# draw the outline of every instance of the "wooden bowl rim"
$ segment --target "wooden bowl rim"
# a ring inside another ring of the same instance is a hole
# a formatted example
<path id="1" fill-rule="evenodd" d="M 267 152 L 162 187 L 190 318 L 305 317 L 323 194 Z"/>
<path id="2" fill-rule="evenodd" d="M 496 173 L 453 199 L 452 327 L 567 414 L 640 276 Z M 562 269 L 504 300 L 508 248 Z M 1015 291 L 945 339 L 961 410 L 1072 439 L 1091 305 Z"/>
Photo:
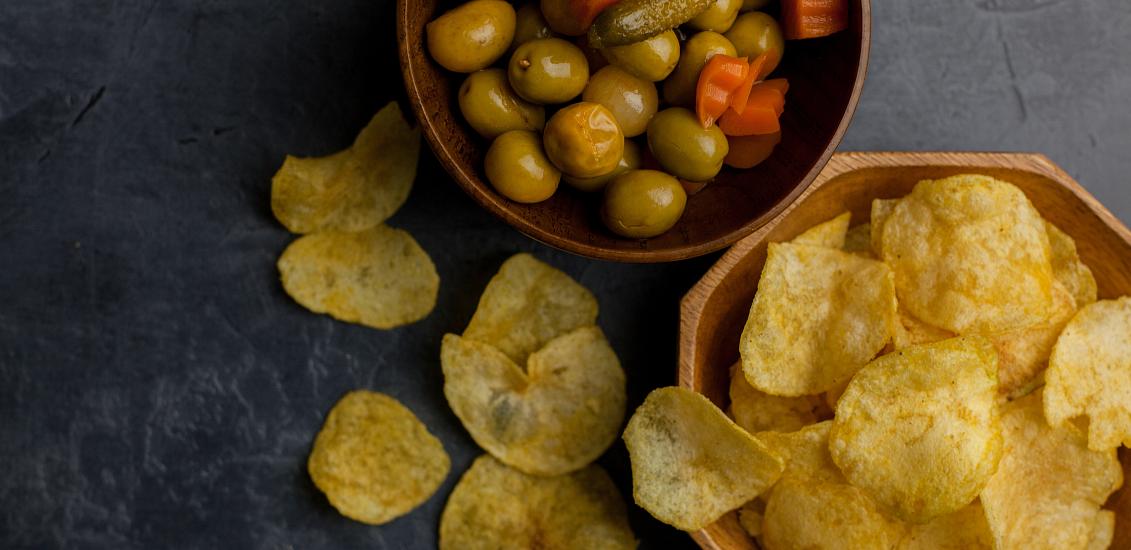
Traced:
<path id="1" fill-rule="evenodd" d="M 722 249 L 749 235 L 776 217 L 790 205 L 794 203 L 819 175 L 843 139 L 857 108 L 869 65 L 871 38 L 871 0 L 861 0 L 861 25 L 860 58 L 847 106 L 831 139 L 811 169 L 790 193 L 766 212 L 727 234 L 708 241 L 658 250 L 609 249 L 566 237 L 539 227 L 510 209 L 508 200 L 487 191 L 485 183 L 454 160 L 455 156 L 446 143 L 437 133 L 431 113 L 423 106 L 421 91 L 414 77 L 417 71 L 416 62 L 408 53 L 407 40 L 408 14 L 405 8 L 410 0 L 397 0 L 397 28 L 398 50 L 403 77 L 410 105 L 430 146 L 448 173 L 453 175 L 458 185 L 480 205 L 529 237 L 544 244 L 567 252 L 594 259 L 630 263 L 656 263 L 677 261 L 697 257 Z"/>

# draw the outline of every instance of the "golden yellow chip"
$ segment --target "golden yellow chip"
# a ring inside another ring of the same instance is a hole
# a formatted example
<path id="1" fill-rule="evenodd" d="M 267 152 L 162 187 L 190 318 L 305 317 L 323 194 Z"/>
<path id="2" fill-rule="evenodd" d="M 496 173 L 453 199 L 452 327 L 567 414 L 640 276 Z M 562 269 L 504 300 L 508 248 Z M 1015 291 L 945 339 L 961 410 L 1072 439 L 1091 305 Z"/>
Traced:
<path id="1" fill-rule="evenodd" d="M 947 330 L 932 326 L 914 317 L 902 307 L 898 307 L 898 320 L 893 336 L 894 349 L 898 350 L 913 346 L 933 343 L 952 338 L 956 335 Z"/>
<path id="2" fill-rule="evenodd" d="M 851 217 L 851 212 L 845 212 L 832 219 L 812 227 L 793 239 L 791 243 L 840 249 L 844 247 Z"/>
<path id="3" fill-rule="evenodd" d="M 636 541 L 628 522 L 625 505 L 617 489 L 605 471 L 595 464 L 567 475 L 548 477 L 531 476 L 509 467 L 488 455 L 477 458 L 455 487 L 441 516 L 439 542 L 440 550 L 555 549 L 635 549 Z"/>
<path id="4" fill-rule="evenodd" d="M 1122 471 L 1115 450 L 1093 451 L 1088 449 L 1085 435 L 1070 423 L 1058 428 L 1050 427 L 1042 415 L 1040 391 L 1006 404 L 1003 409 L 1004 454 L 995 474 L 982 492 L 981 497 L 996 547 L 1002 549 L 1055 549 L 1084 548 L 1096 536 L 1104 536 L 1107 519 L 1100 509 L 1110 494 L 1122 485 Z"/>
<path id="5" fill-rule="evenodd" d="M 729 391 L 730 402 L 728 413 L 740 427 L 751 433 L 770 430 L 774 431 L 791 432 L 817 422 L 824 416 L 831 416 L 821 396 L 782 397 L 769 395 L 750 386 L 740 368 L 740 363 L 731 367 L 731 383 Z"/>
<path id="6" fill-rule="evenodd" d="M 871 246 L 871 238 L 872 226 L 869 222 L 850 228 L 846 234 L 842 250 L 869 258 L 874 258 Z"/>
<path id="7" fill-rule="evenodd" d="M 1022 395 L 1032 388 L 1035 380 L 1046 367 L 1053 347 L 1062 331 L 1077 310 L 1073 298 L 1060 282 L 1054 282 L 1054 310 L 1051 318 L 1037 325 L 993 335 L 991 339 L 998 353 L 999 361 L 998 374 L 999 394 L 1011 397 Z"/>
<path id="8" fill-rule="evenodd" d="M 1046 222 L 1046 229 L 1050 245 L 1052 266 L 1054 277 L 1062 283 L 1075 300 L 1077 309 L 1097 301 L 1097 283 L 1091 271 L 1080 259 L 1075 242 L 1072 238 L 1050 222 Z"/>
<path id="9" fill-rule="evenodd" d="M 993 550 L 993 537 L 990 531 L 981 502 L 977 500 L 956 512 L 938 517 L 925 524 L 910 526 L 908 536 L 900 545 L 900 550 Z"/>
<path id="10" fill-rule="evenodd" d="M 737 511 L 738 521 L 743 530 L 751 537 L 756 539 L 760 539 L 762 531 L 762 525 L 765 509 L 765 501 L 760 497 L 746 503 Z"/>
<path id="11" fill-rule="evenodd" d="M 782 457 L 785 465 L 781 479 L 790 478 L 845 483 L 843 476 L 833 461 L 829 451 L 829 435 L 832 425 L 832 421 L 824 421 L 793 432 L 786 433 L 778 432 L 762 432 L 755 434 L 756 438 L 762 441 L 770 451 Z"/>
<path id="12" fill-rule="evenodd" d="M 554 339 L 528 358 L 525 371 L 500 351 L 487 344 L 451 334 L 444 336 L 441 355 L 444 378 L 444 393 L 452 409 L 476 442 L 499 460 L 531 475 L 560 475 L 582 468 L 600 456 L 617 437 L 626 408 L 625 375 L 615 354 L 598 327 L 584 327 Z"/>
<path id="13" fill-rule="evenodd" d="M 1067 325 L 1054 346 L 1047 371 L 1044 410 L 1049 422 L 1056 427 L 1073 418 L 1081 415 L 1089 417 L 1088 444 L 1092 450 L 1113 449 L 1121 445 L 1131 446 L 1131 297 L 1124 297 L 1117 300 L 1103 300 L 1082 308 Z"/>
<path id="14" fill-rule="evenodd" d="M 297 302 L 313 312 L 327 314 L 342 321 L 358 323 L 375 328 L 386 329 L 414 322 L 427 316 L 434 308 L 439 287 L 439 277 L 430 258 L 409 233 L 383 225 L 355 233 L 329 231 L 303 236 L 293 242 L 284 252 L 277 263 L 284 289 Z"/>
<path id="15" fill-rule="evenodd" d="M 1097 515 L 1093 525 L 1093 530 L 1086 550 L 1108 550 L 1113 541 L 1115 522 L 1116 518 L 1114 512 L 1107 510 L 1101 510 Z"/>
<path id="16" fill-rule="evenodd" d="M 441 443 L 413 413 L 396 400 L 384 394 L 360 390 L 348 393 L 333 407 L 316 439 L 307 464 L 309 474 L 315 484 L 342 515 L 358 521 L 374 525 L 386 523 L 411 511 L 428 499 L 439 487 L 449 472 L 450 460 Z"/>
<path id="17" fill-rule="evenodd" d="M 684 388 L 668 387 L 653 391 L 631 417 L 623 436 L 630 456 L 635 502 L 662 522 L 686 531 L 696 531 L 715 521 L 724 514 L 755 498 L 777 480 L 783 469 L 782 459 L 768 450 L 766 446 L 736 425 L 703 396 Z"/>
<path id="18" fill-rule="evenodd" d="M 598 303 L 591 293 L 564 273 L 526 254 L 517 254 L 506 261 L 484 290 L 477 309 L 463 334 L 464 337 L 494 346 L 521 366 L 529 355 L 554 338 L 578 328 L 595 324 L 598 313 Z"/>
<path id="19" fill-rule="evenodd" d="M 900 201 L 900 199 L 875 199 L 872 203 L 870 222 L 870 241 L 872 252 L 875 256 L 880 257 L 882 250 L 882 238 L 884 225 Z"/>
<path id="20" fill-rule="evenodd" d="M 890 338 L 895 321 L 896 301 L 891 270 L 885 264 L 834 249 L 802 245 L 770 243 L 766 262 L 740 343 L 743 372 L 752 386 L 768 394 L 786 396 L 814 395 L 823 392 L 848 379 L 883 348 Z"/>
<path id="21" fill-rule="evenodd" d="M 788 478 L 779 482 L 770 494 L 762 526 L 762 542 L 767 550 L 794 549 L 824 549 L 891 550 L 906 536 L 903 527 L 883 515 L 872 500 L 860 489 L 844 483 Z"/>
<path id="22" fill-rule="evenodd" d="M 833 460 L 852 484 L 866 490 L 880 505 L 902 520 L 922 524 L 933 518 L 959 510 L 974 500 L 994 471 L 1001 454 L 1001 429 L 996 394 L 997 356 L 989 340 L 976 336 L 951 339 L 931 345 L 915 346 L 880 357 L 859 371 L 839 400 L 830 435 L 830 450 Z"/>
<path id="23" fill-rule="evenodd" d="M 318 158 L 300 158 L 289 156 L 272 180 L 272 209 L 277 219 L 290 231 L 303 234 L 326 230 L 360 231 L 374 227 L 392 216 L 407 199 L 416 175 L 420 144 L 420 132 L 406 121 L 397 105 L 394 101 L 377 113 L 348 150 Z"/>
<path id="24" fill-rule="evenodd" d="M 883 224 L 880 257 L 893 269 L 900 303 L 915 317 L 931 325 L 960 334 L 988 334 L 1030 326 L 1049 318 L 1052 306 L 1052 271 L 1049 246 L 1043 220 L 1021 190 L 1011 184 L 983 176 L 968 175 L 920 182 L 908 196 L 900 200 Z"/>

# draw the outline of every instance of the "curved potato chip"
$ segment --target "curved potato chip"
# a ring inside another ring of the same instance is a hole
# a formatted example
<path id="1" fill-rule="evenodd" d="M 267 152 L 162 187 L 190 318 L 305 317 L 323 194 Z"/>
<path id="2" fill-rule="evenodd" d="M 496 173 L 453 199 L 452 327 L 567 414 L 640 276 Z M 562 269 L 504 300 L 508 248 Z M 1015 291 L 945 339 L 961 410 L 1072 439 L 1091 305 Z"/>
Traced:
<path id="1" fill-rule="evenodd" d="M 768 255 L 740 342 L 740 352 L 745 376 L 753 387 L 771 395 L 794 396 L 818 394 L 848 379 L 879 352 L 889 340 L 895 322 L 896 302 L 891 269 L 882 263 L 833 249 L 801 245 L 770 243 Z"/>
<path id="2" fill-rule="evenodd" d="M 872 252 L 876 257 L 881 257 L 882 251 L 882 239 L 884 226 L 891 214 L 899 203 L 901 199 L 873 199 L 870 218 L 870 241 Z"/>
<path id="3" fill-rule="evenodd" d="M 845 479 L 833 461 L 829 451 L 829 435 L 832 425 L 832 421 L 824 421 L 791 433 L 771 432 L 760 432 L 754 436 L 763 442 L 770 451 L 782 457 L 785 464 L 781 479 L 789 478 L 845 483 Z"/>
<path id="4" fill-rule="evenodd" d="M 325 313 L 337 319 L 386 330 L 425 318 L 434 308 L 439 287 L 439 277 L 430 258 L 408 232 L 380 225 L 364 231 L 355 233 L 331 231 L 302 236 L 289 245 L 277 262 L 283 286 L 287 293 L 301 305 L 316 313 Z"/>
<path id="5" fill-rule="evenodd" d="M 1122 444 L 1131 447 L 1131 343 L 1131 297 L 1124 297 L 1117 300 L 1103 300 L 1085 307 L 1068 323 L 1054 347 L 1046 374 L 1046 390 L 1044 394 L 1044 410 L 1049 422 L 1055 426 L 1062 425 L 1071 418 L 1082 415 L 1089 417 L 1088 438 L 1089 449 L 1098 450 L 1114 449 Z"/>
<path id="6" fill-rule="evenodd" d="M 615 440 L 624 417 L 626 404 L 625 375 L 615 354 L 598 327 L 584 327 L 554 339 L 529 357 L 525 371 L 494 347 L 467 338 L 449 334 L 444 337 L 441 352 L 445 397 L 476 443 L 501 461 L 531 475 L 560 475 L 582 468 L 600 456 Z"/>
<path id="7" fill-rule="evenodd" d="M 1047 365 L 1053 347 L 1064 328 L 1076 312 L 1075 300 L 1058 280 L 1053 286 L 1054 306 L 1052 317 L 1036 325 L 993 335 L 991 339 L 998 353 L 999 361 L 998 372 L 999 394 L 1011 397 L 1022 395 L 1033 387 L 1034 382 Z"/>
<path id="8" fill-rule="evenodd" d="M 277 219 L 291 232 L 303 234 L 326 230 L 361 231 L 378 225 L 393 215 L 407 199 L 416 174 L 420 145 L 420 131 L 408 123 L 396 102 L 392 102 L 377 113 L 360 133 L 350 148 L 335 154 L 318 158 L 299 158 L 288 155 L 272 181 L 272 209 Z"/>
<path id="9" fill-rule="evenodd" d="M 1024 193 L 1011 184 L 983 176 L 966 175 L 919 183 L 909 195 L 898 203 L 882 226 L 881 258 L 892 267 L 900 302 L 913 315 L 931 325 L 961 334 L 989 334 L 1033 325 L 1049 318 L 1052 306 L 1052 271 L 1049 245 L 1043 221 Z"/>
<path id="10" fill-rule="evenodd" d="M 795 549 L 800 550 L 822 549 L 891 550 L 905 535 L 901 525 L 886 518 L 877 508 L 874 502 L 861 490 L 848 484 L 790 478 L 779 482 L 770 494 L 762 526 L 762 542 L 767 550 Z"/>
<path id="11" fill-rule="evenodd" d="M 597 465 L 591 465 L 567 475 L 548 477 L 531 476 L 508 467 L 487 454 L 476 459 L 453 490 L 442 514 L 440 522 L 439 549 L 444 550 L 493 550 L 507 548 L 548 549 L 590 548 L 631 550 L 637 546 L 628 522 L 624 502 L 607 473 Z"/>
<path id="12" fill-rule="evenodd" d="M 316 439 L 307 464 L 309 474 L 315 484 L 342 515 L 361 522 L 377 525 L 385 523 L 410 512 L 434 494 L 449 472 L 450 460 L 441 443 L 410 410 L 388 395 L 360 390 L 348 393 L 333 407 Z"/>
<path id="13" fill-rule="evenodd" d="M 872 226 L 869 222 L 852 227 L 847 231 L 844 244 L 842 248 L 845 252 L 853 253 L 868 258 L 875 259 L 871 247 L 871 238 Z"/>
<path id="14" fill-rule="evenodd" d="M 771 396 L 750 386 L 740 368 L 740 363 L 731 367 L 731 383 L 729 391 L 730 402 L 728 413 L 740 427 L 752 434 L 762 431 L 772 431 L 791 432 L 819 421 L 822 416 L 827 416 L 827 407 L 820 395 L 792 397 Z"/>
<path id="15" fill-rule="evenodd" d="M 683 388 L 669 387 L 653 391 L 631 417 L 622 437 L 630 455 L 635 502 L 662 522 L 686 531 L 698 530 L 756 497 L 776 481 L 783 470 L 783 460 L 768 450 L 766 446 L 732 422 L 704 396 Z"/>
<path id="16" fill-rule="evenodd" d="M 993 537 L 990 531 L 981 502 L 977 500 L 956 512 L 938 517 L 925 524 L 912 526 L 907 537 L 900 545 L 900 550 L 993 550 Z"/>
<path id="17" fill-rule="evenodd" d="M 851 217 L 851 212 L 845 212 L 832 219 L 812 227 L 793 239 L 791 243 L 840 249 L 844 247 Z"/>
<path id="18" fill-rule="evenodd" d="M 1107 510 L 1101 510 L 1097 515 L 1093 525 L 1093 530 L 1086 550 L 1107 550 L 1112 544 L 1114 537 L 1114 530 L 1116 518 L 1114 512 Z"/>
<path id="19" fill-rule="evenodd" d="M 898 310 L 898 320 L 896 324 L 896 329 L 893 334 L 893 345 L 895 350 L 899 350 L 916 345 L 930 344 L 955 337 L 954 333 L 928 324 L 914 317 L 901 306 Z"/>
<path id="20" fill-rule="evenodd" d="M 1075 242 L 1072 238 L 1050 222 L 1045 221 L 1046 229 L 1050 245 L 1052 266 L 1054 277 L 1062 283 L 1075 300 L 1077 309 L 1097 301 L 1097 284 L 1091 271 L 1080 259 Z"/>
<path id="21" fill-rule="evenodd" d="M 830 450 L 833 460 L 851 483 L 865 490 L 881 505 L 905 521 L 920 523 L 959 510 L 974 500 L 994 471 L 1001 454 L 1001 430 L 996 394 L 997 358 L 991 343 L 976 335 L 905 349 L 876 359 L 858 373 L 839 400 L 830 435 Z"/>
<path id="22" fill-rule="evenodd" d="M 598 302 L 589 291 L 564 273 L 526 254 L 517 254 L 506 261 L 484 290 L 477 309 L 463 334 L 464 337 L 494 346 L 520 365 L 525 363 L 527 356 L 554 338 L 578 328 L 595 324 L 598 313 Z"/>
<path id="23" fill-rule="evenodd" d="M 1085 435 L 1070 423 L 1058 428 L 1051 427 L 1042 417 L 1041 393 L 1034 393 L 1003 406 L 1004 455 L 995 474 L 980 495 L 998 549 L 1083 549 L 1095 535 L 1103 536 L 1106 519 L 1100 509 L 1109 495 L 1122 485 L 1122 470 L 1114 449 L 1094 451 L 1088 449 Z"/>

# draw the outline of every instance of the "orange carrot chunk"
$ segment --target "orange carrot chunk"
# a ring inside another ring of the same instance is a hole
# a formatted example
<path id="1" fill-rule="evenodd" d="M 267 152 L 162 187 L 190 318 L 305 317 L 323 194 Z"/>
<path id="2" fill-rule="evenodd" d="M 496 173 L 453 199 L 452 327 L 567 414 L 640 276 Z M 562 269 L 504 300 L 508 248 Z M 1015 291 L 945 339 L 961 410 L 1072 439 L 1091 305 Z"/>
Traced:
<path id="1" fill-rule="evenodd" d="M 847 0 L 781 0 L 781 20 L 784 37 L 788 39 L 803 39 L 824 37 L 846 29 L 848 25 L 848 7 Z"/>
<path id="2" fill-rule="evenodd" d="M 778 119 L 784 111 L 785 100 L 781 90 L 788 89 L 788 84 L 780 78 L 774 81 L 762 82 L 753 85 L 745 107 L 741 113 L 733 108 L 728 109 L 719 119 L 719 126 L 727 136 L 743 136 L 769 134 L 780 131 L 780 124 Z"/>
<path id="3" fill-rule="evenodd" d="M 750 93 L 755 84 L 762 78 L 762 71 L 768 59 L 768 52 L 764 52 L 750 62 L 747 76 L 743 83 L 735 92 L 732 96 L 730 107 L 740 113 L 745 109 Z"/>
<path id="4" fill-rule="evenodd" d="M 715 55 L 707 63 L 700 73 L 696 93 L 696 111 L 699 121 L 704 128 L 709 128 L 727 109 L 730 105 L 732 96 L 737 89 L 743 85 L 749 71 L 749 64 L 745 58 L 737 58 L 725 55 Z"/>
<path id="5" fill-rule="evenodd" d="M 724 160 L 726 165 L 739 169 L 748 169 L 758 165 L 770 157 L 776 146 L 780 143 L 781 135 L 779 131 L 771 134 L 744 136 L 728 136 L 729 152 Z"/>

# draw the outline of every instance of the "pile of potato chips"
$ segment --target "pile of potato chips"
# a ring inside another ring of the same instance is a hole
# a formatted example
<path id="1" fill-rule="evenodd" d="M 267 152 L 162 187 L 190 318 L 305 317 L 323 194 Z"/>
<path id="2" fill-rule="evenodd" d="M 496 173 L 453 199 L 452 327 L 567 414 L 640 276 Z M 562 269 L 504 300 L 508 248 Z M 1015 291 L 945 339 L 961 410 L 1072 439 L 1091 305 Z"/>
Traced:
<path id="1" fill-rule="evenodd" d="M 848 212 L 813 228 L 789 242 L 771 244 L 740 344 L 741 361 L 732 368 L 729 413 L 733 421 L 704 398 L 682 388 L 657 389 L 633 415 L 623 436 L 631 456 L 636 502 L 659 519 L 684 530 L 699 530 L 735 509 L 741 526 L 765 548 L 893 548 L 1098 549 L 1110 546 L 1116 517 L 1102 506 L 1124 481 L 1116 449 L 1131 444 L 1131 298 L 1097 301 L 1097 283 L 1068 235 L 1043 219 L 1018 187 L 989 177 L 972 175 L 920 182 L 906 198 L 874 201 L 870 221 L 853 227 Z"/>
<path id="2" fill-rule="evenodd" d="M 350 148 L 323 158 L 297 158 L 289 156 L 273 179 L 271 205 L 276 218 L 290 231 L 304 235 L 288 246 L 277 263 L 285 291 L 307 309 L 342 320 L 386 330 L 425 318 L 434 307 L 440 279 L 430 258 L 409 233 L 383 225 L 407 199 L 415 177 L 420 145 L 420 132 L 406 121 L 395 101 L 382 109 L 362 131 Z"/>

